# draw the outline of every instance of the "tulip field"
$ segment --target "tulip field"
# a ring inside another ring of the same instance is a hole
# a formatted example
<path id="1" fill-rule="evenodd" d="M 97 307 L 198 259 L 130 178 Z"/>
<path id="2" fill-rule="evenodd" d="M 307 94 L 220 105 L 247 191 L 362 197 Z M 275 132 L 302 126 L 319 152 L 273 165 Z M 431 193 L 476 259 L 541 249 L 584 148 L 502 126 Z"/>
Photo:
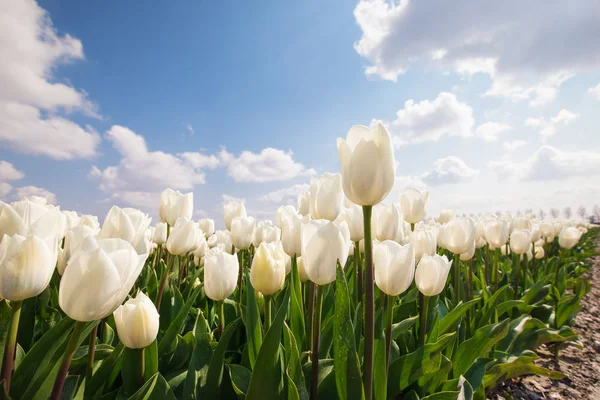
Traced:
<path id="1" fill-rule="evenodd" d="M 114 206 L 103 219 L 60 209 L 35 196 L 11 203 L 0 203 L 0 357 L 2 361 L 0 398 L 25 399 L 297 399 L 486 399 L 486 393 L 505 380 L 531 374 L 560 380 L 562 374 L 536 364 L 536 349 L 545 346 L 558 358 L 567 346 L 582 346 L 572 324 L 590 287 L 586 273 L 596 249 L 599 230 L 584 221 L 542 218 L 530 213 L 494 213 L 466 216 L 447 209 L 434 216 L 426 214 L 429 193 L 409 188 L 398 199 L 388 196 L 394 181 L 396 164 L 390 135 L 381 124 L 370 128 L 356 125 L 338 144 L 341 173 L 312 177 L 310 190 L 298 196 L 298 204 L 279 207 L 274 223 L 248 217 L 243 203 L 224 204 L 224 230 L 215 230 L 214 219 L 192 220 L 193 196 L 166 189 L 156 201 L 159 221 L 155 223 L 142 211 Z"/>

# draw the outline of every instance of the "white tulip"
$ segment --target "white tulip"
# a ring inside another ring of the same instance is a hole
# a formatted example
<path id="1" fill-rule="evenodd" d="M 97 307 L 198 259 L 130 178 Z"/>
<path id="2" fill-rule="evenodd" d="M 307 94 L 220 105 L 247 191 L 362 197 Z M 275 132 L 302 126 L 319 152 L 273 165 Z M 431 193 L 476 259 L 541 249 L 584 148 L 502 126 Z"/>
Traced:
<path id="1" fill-rule="evenodd" d="M 342 178 L 340 174 L 332 174 L 326 173 L 318 178 L 311 178 L 310 193 L 310 214 L 313 219 L 326 219 L 333 222 L 339 215 L 342 208 L 344 197 L 342 189 Z"/>
<path id="2" fill-rule="evenodd" d="M 333 282 L 336 277 L 336 264 L 338 260 L 343 268 L 347 260 L 350 243 L 349 229 L 344 221 L 339 226 L 335 223 L 324 220 L 309 221 L 302 225 L 302 249 L 304 269 L 307 275 L 311 281 L 318 285 L 324 285 Z"/>
<path id="3" fill-rule="evenodd" d="M 221 301 L 229 297 L 236 289 L 239 272 L 239 264 L 237 256 L 218 250 L 213 250 L 206 255 L 204 262 L 204 288 L 206 296 L 216 301 Z"/>
<path id="4" fill-rule="evenodd" d="M 185 255 L 195 249 L 197 229 L 195 222 L 185 217 L 179 217 L 172 228 L 166 243 L 167 250 L 173 255 L 178 255 L 180 256 Z"/>
<path id="5" fill-rule="evenodd" d="M 78 250 L 84 240 L 89 236 L 94 236 L 98 234 L 98 231 L 93 229 L 86 225 L 79 225 L 66 233 L 64 240 L 64 245 L 62 253 L 57 264 L 57 270 L 62 277 L 65 268 L 72 255 Z"/>
<path id="6" fill-rule="evenodd" d="M 302 254 L 301 243 L 301 233 L 303 220 L 301 216 L 295 213 L 293 214 L 289 214 L 282 216 L 281 227 L 281 240 L 284 251 L 290 256 L 299 256 Z"/>
<path id="7" fill-rule="evenodd" d="M 452 220 L 445 225 L 442 232 L 444 246 L 450 251 L 455 254 L 461 254 L 469 252 L 474 244 L 476 232 L 475 226 L 471 218 L 465 217 L 459 217 Z"/>
<path id="8" fill-rule="evenodd" d="M 511 250 L 509 245 L 507 244 L 500 246 L 501 254 L 504 256 L 509 256 L 511 254 Z"/>
<path id="9" fill-rule="evenodd" d="M 310 213 L 310 193 L 309 191 L 305 191 L 298 196 L 298 208 L 299 212 L 302 216 L 309 215 Z"/>
<path id="10" fill-rule="evenodd" d="M 192 218 L 193 208 L 193 193 L 182 194 L 178 191 L 175 191 L 171 189 L 166 189 L 160 194 L 159 205 L 159 218 L 161 222 L 164 222 L 173 227 L 179 217 L 190 219 Z"/>
<path id="11" fill-rule="evenodd" d="M 569 249 L 573 248 L 579 241 L 582 235 L 581 231 L 576 228 L 572 227 L 566 227 L 560 230 L 559 237 L 559 243 L 560 247 L 564 248 Z"/>
<path id="12" fill-rule="evenodd" d="M 543 247 L 540 247 L 536 246 L 535 249 L 535 258 L 538 259 L 543 259 L 545 256 L 545 251 Z"/>
<path id="13" fill-rule="evenodd" d="M 415 271 L 415 254 L 411 243 L 403 246 L 393 241 L 389 240 L 377 244 L 374 249 L 373 260 L 375 282 L 378 288 L 389 296 L 398 296 L 409 288 L 413 280 Z"/>
<path id="14" fill-rule="evenodd" d="M 261 243 L 257 249 L 253 259 L 250 274 L 251 284 L 256 290 L 264 295 L 272 295 L 281 289 L 284 285 L 286 273 L 286 256 L 280 242 L 274 242 L 270 243 Z"/>
<path id="15" fill-rule="evenodd" d="M 11 301 L 18 301 L 37 296 L 45 290 L 51 280 L 58 257 L 58 239 L 54 237 L 41 238 L 35 235 L 22 236 L 15 234 L 11 236 L 5 235 L 0 242 L 0 298 L 7 299 Z"/>
<path id="16" fill-rule="evenodd" d="M 154 304 L 145 294 L 140 291 L 135 298 L 130 299 L 124 304 L 118 307 L 113 314 L 119 338 L 125 347 L 133 349 L 139 349 L 144 348 L 152 344 L 158 335 L 159 327 L 159 314 Z"/>
<path id="17" fill-rule="evenodd" d="M 71 319 L 84 322 L 98 320 L 110 315 L 125 299 L 133 286 L 141 271 L 147 258 L 147 254 L 138 255 L 130 243 L 121 239 L 106 239 L 96 240 L 92 236 L 88 236 L 81 245 L 80 249 L 69 261 L 60 282 L 59 293 L 59 304 L 61 308 Z"/>
<path id="18" fill-rule="evenodd" d="M 153 235 L 152 240 L 152 241 L 158 245 L 162 245 L 166 243 L 167 237 L 167 224 L 165 223 L 161 222 L 156 225 Z"/>
<path id="19" fill-rule="evenodd" d="M 59 208 L 49 205 L 40 204 L 25 200 L 8 204 L 0 201 L 0 238 L 4 235 L 11 236 L 17 234 L 21 236 L 27 236 L 32 234 L 41 237 L 55 237 L 59 239 L 63 237 L 66 230 L 66 218 Z"/>
<path id="20" fill-rule="evenodd" d="M 427 254 L 432 256 L 436 253 L 437 249 L 437 238 L 435 232 L 431 230 L 427 229 L 419 229 L 421 230 L 416 230 L 410 234 L 409 241 L 414 249 L 415 257 L 419 261 L 423 255 Z"/>
<path id="21" fill-rule="evenodd" d="M 86 214 L 87 215 L 82 215 L 79 221 L 80 225 L 85 225 L 90 227 L 93 229 L 98 229 L 99 231 L 100 226 L 99 221 L 97 216 Z"/>
<path id="22" fill-rule="evenodd" d="M 204 234 L 206 238 L 214 234 L 215 230 L 215 224 L 213 219 L 208 219 L 204 218 L 206 219 L 201 219 L 198 224 L 200 228 Z"/>
<path id="23" fill-rule="evenodd" d="M 531 232 L 532 228 L 532 223 L 530 219 L 525 216 L 517 216 L 513 218 L 512 223 L 512 230 L 527 230 Z"/>
<path id="24" fill-rule="evenodd" d="M 276 221 L 275 225 L 279 228 L 282 229 L 282 218 L 287 215 L 289 214 L 298 215 L 298 213 L 294 206 L 288 205 L 284 206 L 280 206 L 277 210 L 276 215 Z"/>
<path id="25" fill-rule="evenodd" d="M 147 254 L 149 250 L 149 244 L 146 240 L 145 233 L 151 222 L 151 218 L 146 214 L 136 209 L 130 208 L 120 208 L 114 205 L 107 214 L 99 236 L 100 239 L 115 238 L 123 239 L 131 244 L 139 254 Z"/>
<path id="26" fill-rule="evenodd" d="M 489 245 L 491 249 L 497 249 L 504 245 L 508 241 L 509 233 L 509 228 L 508 224 L 505 220 L 499 219 L 488 220 L 484 225 L 484 236 Z"/>
<path id="27" fill-rule="evenodd" d="M 232 244 L 238 249 L 243 250 L 249 248 L 252 243 L 254 233 L 255 225 L 255 219 L 252 217 L 235 217 L 231 222 L 231 236 Z"/>
<path id="28" fill-rule="evenodd" d="M 352 242 L 357 242 L 363 239 L 364 235 L 364 223 L 363 212 L 362 208 L 358 205 L 354 204 L 344 208 L 341 213 L 340 218 L 345 221 L 348 227 L 350 234 L 350 238 Z"/>
<path id="29" fill-rule="evenodd" d="M 380 241 L 391 240 L 401 242 L 404 237 L 404 225 L 400 208 L 398 204 L 379 204 L 373 208 L 373 213 L 372 226 L 374 230 L 376 239 Z"/>
<path id="30" fill-rule="evenodd" d="M 80 223 L 80 218 L 76 211 L 62 211 L 63 215 L 65 216 L 66 226 L 66 230 L 68 230 L 72 229 Z"/>
<path id="31" fill-rule="evenodd" d="M 410 188 L 401 194 L 400 203 L 404 220 L 411 224 L 415 224 L 421 221 L 425 218 L 426 210 L 426 204 L 429 193 L 426 191 L 422 192 L 414 188 Z"/>
<path id="32" fill-rule="evenodd" d="M 199 258 L 204 257 L 206 253 L 208 250 L 208 244 L 206 239 L 202 231 L 198 228 L 196 230 L 196 242 L 192 251 L 194 255 L 194 256 Z"/>
<path id="33" fill-rule="evenodd" d="M 526 254 L 530 247 L 532 243 L 531 236 L 531 231 L 524 229 L 514 229 L 510 236 L 510 243 L 511 251 L 519 255 Z"/>
<path id="34" fill-rule="evenodd" d="M 445 256 L 434 255 L 433 257 L 426 254 L 422 257 L 417 266 L 415 274 L 415 282 L 416 286 L 421 293 L 426 296 L 435 296 L 442 292 L 445 286 L 448 275 L 452 265 L 452 261 L 448 261 L 447 257 Z"/>
<path id="35" fill-rule="evenodd" d="M 452 209 L 445 209 L 440 211 L 439 217 L 437 218 L 437 222 L 442 223 L 440 224 L 445 224 L 456 218 L 456 211 Z"/>
<path id="36" fill-rule="evenodd" d="M 343 188 L 346 197 L 354 203 L 363 206 L 373 206 L 380 203 L 389 193 L 394 183 L 395 175 L 395 163 L 394 150 L 391 137 L 387 130 L 381 123 L 377 123 L 374 127 L 370 128 L 365 126 L 354 126 L 349 130 L 346 140 L 338 138 L 337 142 L 338 152 L 340 159 L 340 168 L 342 172 Z"/>
<path id="37" fill-rule="evenodd" d="M 226 230 L 231 231 L 231 223 L 234 218 L 239 217 L 246 217 L 247 215 L 245 206 L 243 202 L 237 202 L 233 201 L 228 203 L 224 204 L 224 218 Z"/>
<path id="38" fill-rule="evenodd" d="M 303 257 L 297 257 L 297 262 L 299 277 L 301 281 L 301 282 L 305 282 L 309 279 L 305 272 L 303 263 L 302 258 Z"/>

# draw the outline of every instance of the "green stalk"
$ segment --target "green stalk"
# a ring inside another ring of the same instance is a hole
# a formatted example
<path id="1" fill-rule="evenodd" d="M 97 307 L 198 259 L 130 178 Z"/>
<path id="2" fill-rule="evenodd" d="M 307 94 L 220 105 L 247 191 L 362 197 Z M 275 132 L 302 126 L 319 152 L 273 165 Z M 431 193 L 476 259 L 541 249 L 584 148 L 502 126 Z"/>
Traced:
<path id="1" fill-rule="evenodd" d="M 454 257 L 454 261 L 453 265 L 454 271 L 454 275 L 453 273 L 454 279 L 455 300 L 454 302 L 456 307 L 461 300 L 461 292 L 460 267 L 461 263 L 460 256 L 459 254 L 455 254 Z"/>
<path id="2" fill-rule="evenodd" d="M 392 338 L 393 311 L 394 303 L 394 297 L 388 295 L 386 305 L 386 330 L 385 334 L 386 340 L 386 377 L 389 369 L 390 359 L 390 354 Z"/>
<path id="3" fill-rule="evenodd" d="M 224 314 L 224 301 L 218 301 L 217 304 L 219 315 L 219 329 L 220 337 L 223 335 L 225 323 Z"/>
<path id="4" fill-rule="evenodd" d="M 3 380 L 7 396 L 9 391 L 12 373 L 14 366 L 14 360 L 17 341 L 17 336 L 19 323 L 22 304 L 22 301 L 10 301 L 11 309 L 11 313 L 5 345 L 0 381 Z"/>
<path id="5" fill-rule="evenodd" d="M 360 303 L 360 311 L 362 314 L 363 294 L 363 277 L 362 264 L 360 254 L 359 242 L 357 241 L 355 242 L 354 257 L 355 265 L 356 265 L 358 285 L 358 303 Z"/>
<path id="6" fill-rule="evenodd" d="M 144 385 L 145 381 L 144 377 L 145 369 L 145 353 L 144 348 L 139 348 L 141 349 L 135 349 L 137 358 L 137 366 L 136 370 L 137 374 L 137 380 L 139 387 L 137 388 L 141 388 Z"/>
<path id="7" fill-rule="evenodd" d="M 96 324 L 90 334 L 90 339 L 88 349 L 88 362 L 86 370 L 86 384 L 89 383 L 93 375 L 93 370 L 94 360 L 96 345 L 96 340 L 98 332 L 98 326 L 101 321 L 97 321 L 100 322 Z"/>
<path id="8" fill-rule="evenodd" d="M 175 256 L 171 254 L 168 254 L 168 266 L 162 277 L 156 301 L 155 303 L 157 310 L 160 310 L 160 306 L 163 295 L 168 277 L 172 269 L 173 269 L 174 261 Z"/>
<path id="9" fill-rule="evenodd" d="M 419 345 L 421 346 L 425 344 L 425 340 L 427 329 L 427 325 L 429 301 L 429 296 L 426 296 L 419 292 L 420 304 L 419 330 Z"/>
<path id="10" fill-rule="evenodd" d="M 518 295 L 520 282 L 519 283 L 520 275 L 520 264 L 519 255 L 513 253 L 513 283 L 515 294 L 514 292 L 515 299 L 518 299 Z"/>
<path id="11" fill-rule="evenodd" d="M 499 265 L 500 249 L 497 249 L 493 251 L 495 252 L 494 263 L 493 278 L 494 284 L 494 294 L 499 288 Z"/>
<path id="12" fill-rule="evenodd" d="M 470 259 L 467 264 L 468 268 L 467 275 L 467 284 L 466 289 L 467 287 L 466 300 L 468 301 L 472 300 L 473 296 L 473 280 L 472 282 L 473 272 L 472 259 Z M 466 313 L 466 323 L 467 337 L 471 336 L 470 328 L 471 330 L 471 311 L 469 308 Z"/>
<path id="13" fill-rule="evenodd" d="M 154 265 L 154 269 L 156 272 L 161 256 L 162 245 L 158 245 L 156 250 L 155 252 Z"/>
<path id="14" fill-rule="evenodd" d="M 242 308 L 242 286 L 244 271 L 244 266 L 243 262 L 244 260 L 243 255 L 243 251 L 240 251 L 236 254 L 238 254 L 239 269 L 238 284 L 238 299 L 240 314 L 241 316 Z"/>
<path id="15" fill-rule="evenodd" d="M 365 325 L 364 348 L 364 367 L 363 377 L 366 400 L 371 400 L 373 396 L 373 373 L 374 339 L 374 279 L 371 230 L 371 222 L 372 206 L 363 206 L 365 253 L 366 285 L 365 292 Z"/>
<path id="16" fill-rule="evenodd" d="M 74 328 L 66 348 L 61 365 L 54 384 L 50 398 L 52 400 L 56 400 L 60 399 L 65 381 L 75 350 L 76 350 L 79 338 L 86 324 L 86 322 L 76 321 Z"/>
<path id="17" fill-rule="evenodd" d="M 264 295 L 264 302 L 265 300 L 264 309 L 264 316 L 265 334 L 267 333 L 270 327 L 271 323 L 271 301 L 272 303 L 271 295 Z"/>
<path id="18" fill-rule="evenodd" d="M 314 314 L 315 292 L 315 287 L 316 285 L 310 280 L 306 282 L 309 284 L 308 308 L 307 322 L 307 338 L 311 338 L 313 334 L 313 318 Z M 313 341 L 309 339 L 309 344 L 310 342 L 309 348 L 311 352 L 313 349 Z"/>
<path id="19" fill-rule="evenodd" d="M 322 286 L 316 284 L 316 300 L 314 312 L 313 335 L 312 358 L 311 356 L 312 364 L 312 380 L 310 398 L 312 400 L 316 400 L 318 397 L 318 370 L 319 351 L 320 339 L 321 321 L 322 301 L 323 293 Z"/>

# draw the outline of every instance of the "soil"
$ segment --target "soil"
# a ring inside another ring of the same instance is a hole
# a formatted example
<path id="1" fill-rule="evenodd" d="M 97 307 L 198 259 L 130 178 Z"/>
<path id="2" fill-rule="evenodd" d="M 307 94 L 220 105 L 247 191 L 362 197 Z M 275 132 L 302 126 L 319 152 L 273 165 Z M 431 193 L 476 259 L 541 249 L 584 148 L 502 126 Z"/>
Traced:
<path id="1" fill-rule="evenodd" d="M 538 376 L 528 376 L 503 382 L 488 395 L 488 399 L 495 400 L 522 399 L 527 400 L 549 399 L 570 400 L 589 399 L 600 400 L 600 256 L 595 256 L 593 260 L 593 268 L 588 272 L 592 289 L 582 301 L 582 309 L 576 317 L 573 329 L 578 334 L 583 347 L 579 349 L 573 345 L 561 350 L 559 362 L 555 361 L 553 351 L 544 346 L 537 350 L 539 358 L 535 363 L 548 369 L 562 372 L 566 377 L 557 381 Z"/>

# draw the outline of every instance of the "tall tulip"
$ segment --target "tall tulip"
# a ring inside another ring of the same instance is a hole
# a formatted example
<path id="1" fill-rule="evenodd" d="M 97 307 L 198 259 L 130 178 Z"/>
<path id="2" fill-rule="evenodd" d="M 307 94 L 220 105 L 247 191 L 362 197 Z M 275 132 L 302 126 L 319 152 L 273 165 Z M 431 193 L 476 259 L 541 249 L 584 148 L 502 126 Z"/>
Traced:
<path id="1" fill-rule="evenodd" d="M 166 189 L 160 194 L 159 205 L 159 218 L 161 222 L 164 222 L 173 227 L 179 217 L 190 219 L 192 218 L 193 208 L 193 193 L 182 194 L 178 191 L 175 191 L 171 189 Z"/>
<path id="2" fill-rule="evenodd" d="M 304 269 L 307 275 L 311 281 L 318 285 L 325 285 L 334 281 L 336 277 L 336 264 L 338 260 L 343 268 L 347 260 L 350 244 L 350 240 L 348 228 L 345 222 L 341 222 L 339 226 L 332 222 L 324 220 L 311 220 L 302 225 L 302 249 Z"/>
<path id="3" fill-rule="evenodd" d="M 232 245 L 238 249 L 243 250 L 249 248 L 252 243 L 253 236 L 255 227 L 255 221 L 253 217 L 235 217 L 231 222 L 231 235 Z"/>
<path id="4" fill-rule="evenodd" d="M 197 234 L 196 224 L 191 220 L 181 216 L 175 223 L 166 243 L 167 250 L 173 255 L 182 256 L 192 251 L 196 243 L 196 232 Z"/>
<path id="5" fill-rule="evenodd" d="M 532 229 L 532 223 L 530 219 L 526 216 L 516 216 L 513 218 L 512 225 L 512 229 L 515 230 L 526 230 L 531 231 Z"/>
<path id="6" fill-rule="evenodd" d="M 559 244 L 561 248 L 568 249 L 572 249 L 579 241 L 582 235 L 581 231 L 574 227 L 565 227 L 560 230 L 559 236 Z"/>
<path id="7" fill-rule="evenodd" d="M 298 209 L 299 213 L 303 216 L 311 214 L 310 213 L 310 191 L 306 191 L 301 193 L 298 195 Z"/>
<path id="8" fill-rule="evenodd" d="M 415 256 L 413 248 L 411 244 L 403 246 L 391 240 L 387 240 L 375 245 L 373 259 L 374 263 L 375 281 L 380 290 L 389 296 L 398 296 L 409 288 L 414 278 L 415 266 Z"/>
<path id="9" fill-rule="evenodd" d="M 437 238 L 435 232 L 429 229 L 418 229 L 411 233 L 409 237 L 409 241 L 412 246 L 414 250 L 416 260 L 420 260 L 423 255 L 427 254 L 432 256 L 436 253 L 437 247 Z"/>
<path id="10" fill-rule="evenodd" d="M 232 255 L 215 248 L 208 253 L 205 258 L 204 271 L 204 289 L 207 297 L 218 302 L 219 314 L 219 330 L 222 335 L 225 326 L 223 301 L 231 295 L 236 288 L 240 271 L 240 267 L 238 257 L 234 254 Z"/>
<path id="11" fill-rule="evenodd" d="M 136 209 L 130 208 L 121 208 L 117 206 L 113 206 L 106 215 L 102 228 L 99 235 L 99 239 L 117 238 L 122 239 L 130 243 L 139 254 L 148 254 L 149 250 L 149 244 L 146 240 L 145 233 L 151 222 L 151 218 L 146 214 Z"/>
<path id="12" fill-rule="evenodd" d="M 152 241 L 158 245 L 162 245 L 166 243 L 167 237 L 167 224 L 162 222 L 161 222 L 156 225 L 152 239 Z"/>
<path id="13" fill-rule="evenodd" d="M 414 188 L 410 188 L 401 194 L 400 203 L 404 220 L 413 225 L 421 221 L 425 218 L 426 210 L 426 204 L 429 193 L 426 191 L 423 192 Z"/>
<path id="14" fill-rule="evenodd" d="M 359 205 L 354 204 L 344 208 L 343 209 L 340 215 L 340 219 L 346 222 L 349 230 L 350 236 L 350 240 L 355 243 L 358 242 L 364 238 L 364 225 L 362 209 Z"/>
<path id="15" fill-rule="evenodd" d="M 215 233 L 215 224 L 213 219 L 204 218 L 206 219 L 201 219 L 198 224 L 200 228 L 204 234 L 207 238 Z"/>
<path id="16" fill-rule="evenodd" d="M 484 227 L 484 236 L 486 240 L 492 249 L 498 249 L 502 246 L 505 245 L 508 240 L 509 234 L 509 227 L 506 221 L 501 219 L 494 219 L 485 222 Z"/>
<path id="17" fill-rule="evenodd" d="M 468 252 L 475 240 L 476 230 L 473 220 L 467 217 L 460 217 L 452 220 L 445 225 L 443 230 L 444 240 L 443 240 L 446 247 L 449 251 L 455 254 L 462 254 Z"/>
<path id="18" fill-rule="evenodd" d="M 66 233 L 64 240 L 64 245 L 63 250 L 58 259 L 57 267 L 58 273 L 62 276 L 65 268 L 70 258 L 78 249 L 82 243 L 87 237 L 96 235 L 98 232 L 86 225 L 79 225 Z"/>
<path id="19" fill-rule="evenodd" d="M 291 214 L 295 214 L 297 215 L 298 213 L 294 206 L 290 205 L 284 205 L 286 206 L 281 206 L 277 209 L 276 214 L 276 221 L 275 225 L 279 228 L 282 229 L 282 220 L 284 216 Z"/>
<path id="20" fill-rule="evenodd" d="M 510 236 L 510 245 L 512 252 L 519 255 L 526 254 L 530 247 L 532 242 L 531 237 L 531 231 L 524 229 L 514 229 Z"/>
<path id="21" fill-rule="evenodd" d="M 79 221 L 80 225 L 85 225 L 90 227 L 95 230 L 100 228 L 98 217 L 93 215 L 87 214 L 83 215 L 82 215 Z"/>
<path id="22" fill-rule="evenodd" d="M 51 237 L 62 238 L 66 230 L 66 218 L 59 208 L 51 205 L 40 204 L 26 200 L 22 200 L 9 204 L 0 201 L 0 238 L 5 235 L 11 236 L 15 234 L 22 236 L 27 236 L 31 234 L 41 237 Z"/>
<path id="23" fill-rule="evenodd" d="M 284 251 L 291 257 L 302 255 L 301 242 L 301 234 L 303 218 L 299 215 L 294 213 L 295 214 L 289 214 L 282 216 L 281 227 L 281 240 Z"/>
<path id="24" fill-rule="evenodd" d="M 442 211 L 441 209 L 439 216 L 437 217 L 437 221 L 442 224 L 445 224 L 456 218 L 456 211 L 452 209 L 443 209 Z"/>
<path id="25" fill-rule="evenodd" d="M 154 304 L 145 294 L 140 291 L 135 298 L 129 300 L 115 310 L 113 314 L 119 338 L 125 347 L 132 349 L 141 349 L 147 347 L 156 339 L 159 328 L 159 314 Z"/>
<path id="26" fill-rule="evenodd" d="M 247 215 L 245 206 L 243 202 L 237 202 L 234 201 L 224 204 L 224 218 L 225 226 L 227 230 L 231 231 L 231 223 L 234 218 L 239 217 L 246 217 Z"/>
<path id="27" fill-rule="evenodd" d="M 310 193 L 310 214 L 313 219 L 325 219 L 333 222 L 339 215 L 342 209 L 344 197 L 342 189 L 342 178 L 340 174 L 332 174 L 326 173 L 318 178 L 311 178 Z"/>
<path id="28" fill-rule="evenodd" d="M 375 236 L 378 241 L 393 240 L 399 242 L 403 241 L 404 235 L 404 227 L 401 210 L 399 204 L 379 204 L 373 208 L 374 213 L 373 226 L 375 229 Z"/>

